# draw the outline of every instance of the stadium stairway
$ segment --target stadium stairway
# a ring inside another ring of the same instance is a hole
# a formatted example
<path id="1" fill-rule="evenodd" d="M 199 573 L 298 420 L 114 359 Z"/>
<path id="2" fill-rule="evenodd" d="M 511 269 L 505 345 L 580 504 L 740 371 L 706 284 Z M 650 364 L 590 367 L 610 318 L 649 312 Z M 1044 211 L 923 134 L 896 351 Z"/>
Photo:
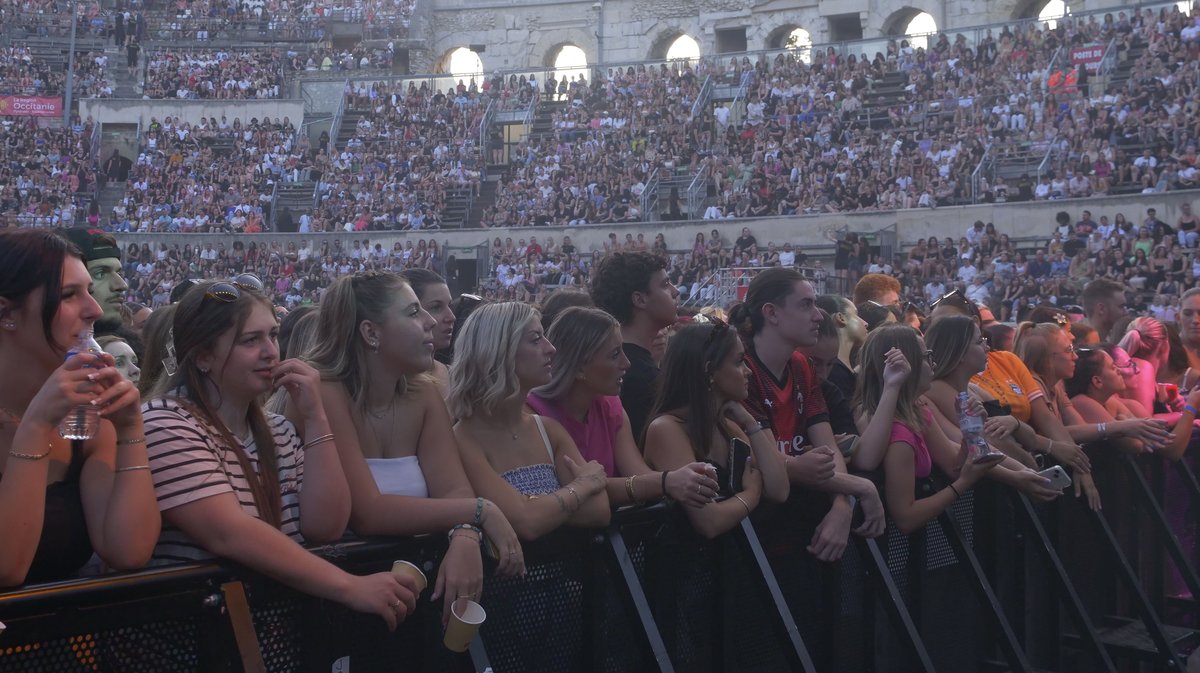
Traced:
<path id="1" fill-rule="evenodd" d="M 125 196 L 126 182 L 109 182 L 99 192 L 98 201 L 100 212 L 106 219 L 113 209 L 121 200 Z M 103 219 L 102 224 L 107 222 Z"/>

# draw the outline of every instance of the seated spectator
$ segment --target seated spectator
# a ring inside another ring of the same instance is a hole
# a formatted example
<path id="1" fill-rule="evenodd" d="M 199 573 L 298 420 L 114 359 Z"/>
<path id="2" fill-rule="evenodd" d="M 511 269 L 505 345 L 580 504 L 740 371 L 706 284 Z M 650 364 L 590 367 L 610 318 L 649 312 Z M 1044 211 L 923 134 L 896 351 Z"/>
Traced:
<path id="1" fill-rule="evenodd" d="M 391 630 L 415 608 L 415 584 L 411 578 L 398 579 L 389 572 L 355 577 L 303 549 L 300 542 L 321 543 L 341 538 L 350 513 L 350 497 L 319 391 L 319 374 L 300 360 L 279 361 L 275 338 L 277 323 L 267 299 L 245 279 L 240 286 L 226 281 L 205 281 L 185 293 L 176 309 L 171 332 L 177 370 L 156 382 L 152 397 L 143 407 L 156 490 L 165 525 L 153 556 L 156 564 L 227 558 L 305 592 L 381 617 Z M 299 429 L 282 416 L 265 415 L 257 399 L 277 386 L 288 390 L 303 422 Z"/>

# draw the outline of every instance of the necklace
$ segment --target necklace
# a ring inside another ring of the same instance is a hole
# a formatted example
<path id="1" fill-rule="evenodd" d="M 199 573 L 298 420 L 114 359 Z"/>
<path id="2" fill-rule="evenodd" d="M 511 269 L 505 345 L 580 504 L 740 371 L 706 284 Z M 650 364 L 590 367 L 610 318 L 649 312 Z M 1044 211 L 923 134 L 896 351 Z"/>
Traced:
<path id="1" fill-rule="evenodd" d="M 388 431 L 386 436 L 391 437 L 395 437 L 395 398 L 388 406 L 386 413 L 391 415 L 388 421 Z M 385 454 L 385 442 L 379 432 L 378 423 L 369 423 L 373 434 L 377 442 L 377 446 L 381 457 Z M 368 411 L 373 417 L 379 420 L 383 419 L 383 414 L 375 415 L 374 412 Z"/>

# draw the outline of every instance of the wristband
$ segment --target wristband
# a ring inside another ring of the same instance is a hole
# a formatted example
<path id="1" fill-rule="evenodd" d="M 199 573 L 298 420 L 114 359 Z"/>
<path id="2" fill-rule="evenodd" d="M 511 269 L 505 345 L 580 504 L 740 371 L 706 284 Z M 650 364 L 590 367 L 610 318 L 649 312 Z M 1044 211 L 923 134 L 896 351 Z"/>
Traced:
<path id="1" fill-rule="evenodd" d="M 743 428 L 743 431 L 746 433 L 747 437 L 751 437 L 755 434 L 761 431 L 765 428 L 765 424 L 762 422 L 757 422 Z"/>
<path id="2" fill-rule="evenodd" d="M 1191 405 L 1185 404 L 1184 411 L 1193 415 L 1193 417 L 1200 417 L 1200 413 L 1195 407 Z"/>
<path id="3" fill-rule="evenodd" d="M 1107 423 L 1097 423 L 1097 429 L 1101 439 L 1107 439 Z"/>

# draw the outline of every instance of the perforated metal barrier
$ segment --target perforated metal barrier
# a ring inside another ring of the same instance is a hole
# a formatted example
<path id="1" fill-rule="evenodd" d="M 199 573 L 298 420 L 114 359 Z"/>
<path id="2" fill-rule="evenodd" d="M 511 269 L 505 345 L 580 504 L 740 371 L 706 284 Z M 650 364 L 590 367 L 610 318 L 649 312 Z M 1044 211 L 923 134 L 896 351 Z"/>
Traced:
<path id="1" fill-rule="evenodd" d="M 1107 526 L 1102 517 L 1075 509 L 1074 518 L 1059 526 L 1057 511 L 1079 506 L 1070 500 L 1038 508 L 1003 488 L 983 488 L 954 506 L 948 516 L 907 538 L 892 528 L 876 544 L 853 537 L 840 563 L 817 562 L 805 549 L 828 508 L 828 496 L 796 497 L 784 506 L 759 508 L 751 522 L 711 541 L 696 535 L 679 509 L 659 506 L 618 511 L 609 530 L 563 530 L 526 546 L 527 575 L 516 579 L 487 576 L 483 600 L 489 616 L 470 654 L 452 654 L 441 645 L 441 608 L 423 597 L 416 612 L 393 634 L 378 618 L 300 594 L 235 566 L 190 566 L 31 587 L 0 594 L 0 673 L 121 673 L 238 671 L 243 667 L 221 589 L 228 581 L 244 584 L 265 669 L 275 672 L 492 671 L 496 673 L 786 672 L 1050 670 L 1115 671 L 1112 660 L 1123 656 L 1164 670 L 1187 655 L 1189 633 L 1159 621 L 1163 600 L 1151 601 L 1149 616 L 1112 588 L 1121 578 L 1060 562 L 1055 547 L 1071 547 L 1076 529 L 1094 528 L 1092 556 L 1103 557 Z M 414 561 L 433 579 L 446 545 L 442 535 L 406 540 L 357 542 L 317 550 L 334 563 L 358 574 L 388 569 L 395 558 Z M 1163 575 L 1162 551 L 1120 546 L 1129 536 L 1112 533 L 1114 552 L 1133 554 L 1138 575 Z M 1122 503 L 1132 521 L 1115 526 L 1122 533 L 1145 515 L 1128 494 L 1111 502 Z M 1170 653 L 1139 654 L 1158 628 Z M 1175 488 L 1200 494 L 1200 485 L 1180 471 Z M 1122 463 L 1101 464 L 1103 470 L 1134 469 Z M 1098 601 L 1079 598 L 1097 591 L 1111 593 Z M 1143 464 L 1152 484 L 1163 477 Z M 1176 516 L 1191 531 L 1194 521 Z"/>

